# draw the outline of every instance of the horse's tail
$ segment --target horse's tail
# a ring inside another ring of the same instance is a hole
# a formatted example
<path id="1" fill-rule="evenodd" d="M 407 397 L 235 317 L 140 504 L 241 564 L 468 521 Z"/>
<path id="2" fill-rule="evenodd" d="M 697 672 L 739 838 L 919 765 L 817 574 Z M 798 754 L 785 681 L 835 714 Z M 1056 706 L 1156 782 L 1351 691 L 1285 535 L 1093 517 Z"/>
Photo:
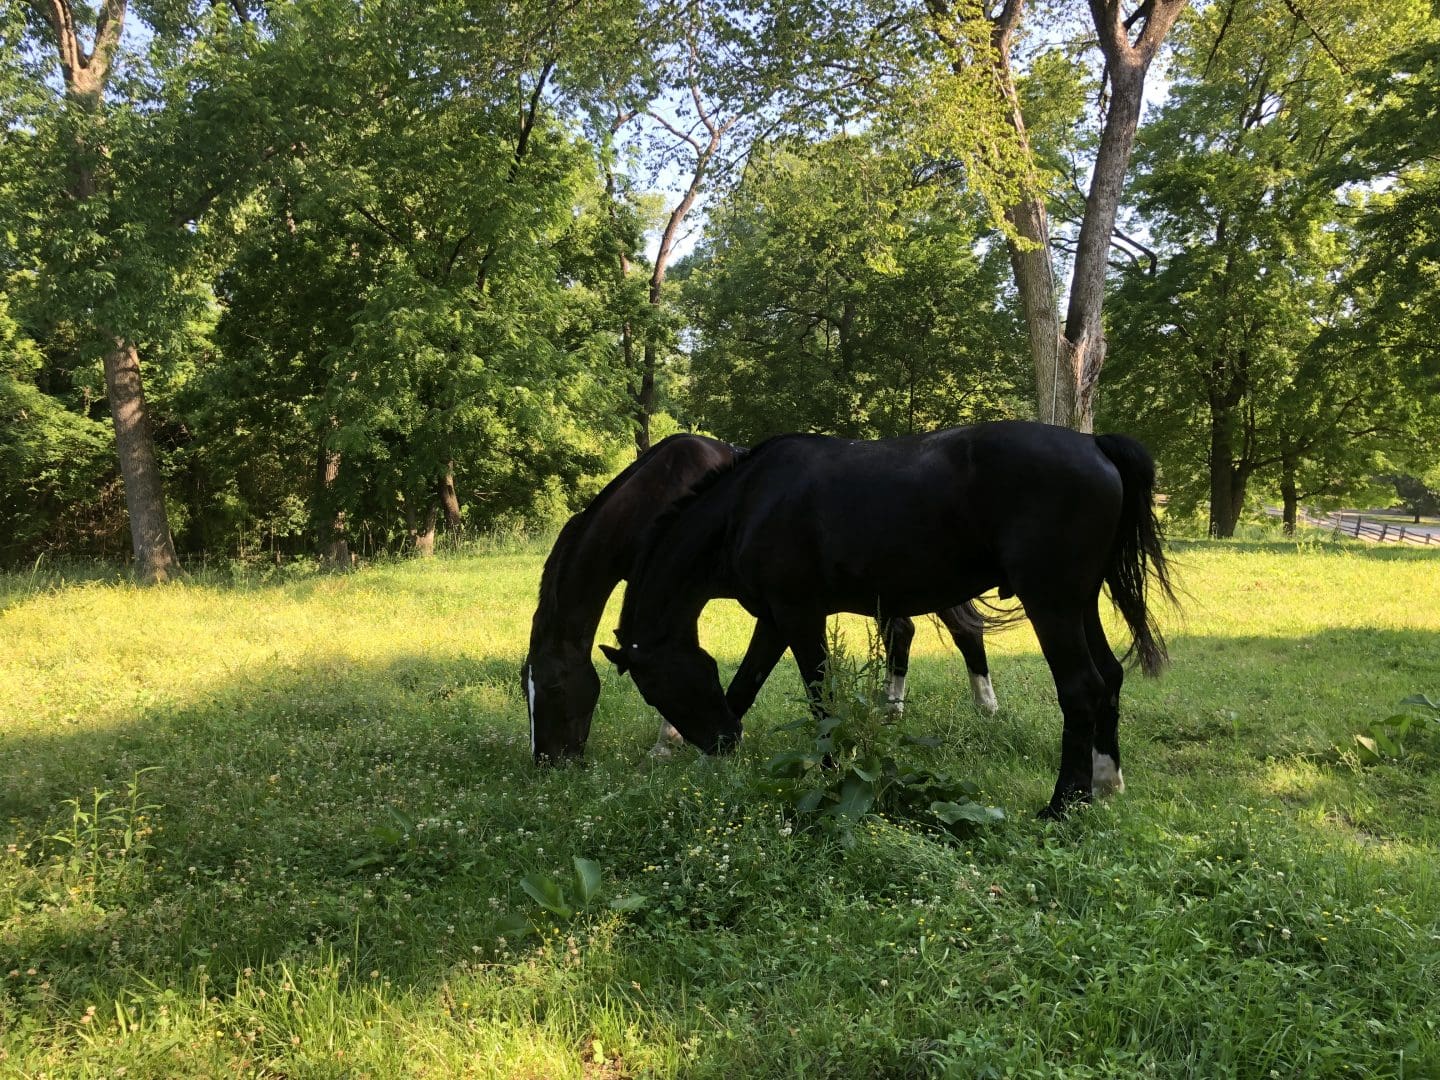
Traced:
<path id="1" fill-rule="evenodd" d="M 1127 623 L 1134 640 L 1129 655 L 1137 657 L 1143 673 L 1157 675 L 1169 661 L 1166 646 L 1146 596 L 1151 579 L 1172 604 L 1176 600 L 1163 547 L 1163 532 L 1154 507 L 1155 462 L 1143 444 L 1125 435 L 1105 434 L 1096 436 L 1097 446 L 1119 471 L 1124 485 L 1121 518 L 1104 577 L 1112 599 Z"/>

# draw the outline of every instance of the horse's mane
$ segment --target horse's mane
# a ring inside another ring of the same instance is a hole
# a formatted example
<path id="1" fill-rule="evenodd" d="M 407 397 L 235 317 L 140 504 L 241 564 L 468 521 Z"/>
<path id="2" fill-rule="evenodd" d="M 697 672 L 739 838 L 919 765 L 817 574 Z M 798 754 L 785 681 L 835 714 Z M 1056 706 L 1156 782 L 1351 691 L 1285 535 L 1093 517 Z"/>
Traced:
<path id="1" fill-rule="evenodd" d="M 712 468 L 700 477 L 690 488 L 657 516 L 642 536 L 637 552 L 636 567 L 646 561 L 659 537 L 694 503 L 729 475 L 738 472 L 781 442 L 808 437 L 803 433 L 788 433 L 770 437 L 749 448 L 734 446 L 735 454 L 730 462 Z"/>
<path id="2" fill-rule="evenodd" d="M 706 493 L 748 457 L 751 451 L 737 448 L 737 455 L 728 463 L 714 467 L 705 473 L 682 495 L 667 506 L 651 523 L 642 535 L 637 551 L 641 558 L 648 552 L 654 541 L 664 531 L 699 498 Z"/>
<path id="3" fill-rule="evenodd" d="M 589 524 L 604 506 L 669 440 L 665 439 L 654 445 L 638 457 L 602 488 L 587 506 L 572 516 L 562 528 L 543 567 L 539 590 L 536 617 L 537 623 L 548 624 L 558 617 L 560 604 L 559 585 L 564 570 L 577 546 L 577 542 Z"/>
<path id="4" fill-rule="evenodd" d="M 749 450 L 737 447 L 733 460 L 708 471 L 683 495 L 677 499 L 658 515 L 642 536 L 634 566 L 637 570 L 647 565 L 675 523 L 691 509 L 693 505 L 723 481 L 742 472 L 778 443 L 803 436 L 786 434 L 770 437 Z M 626 626 L 637 593 L 632 576 L 631 587 L 627 588 L 620 615 L 620 628 Z"/>

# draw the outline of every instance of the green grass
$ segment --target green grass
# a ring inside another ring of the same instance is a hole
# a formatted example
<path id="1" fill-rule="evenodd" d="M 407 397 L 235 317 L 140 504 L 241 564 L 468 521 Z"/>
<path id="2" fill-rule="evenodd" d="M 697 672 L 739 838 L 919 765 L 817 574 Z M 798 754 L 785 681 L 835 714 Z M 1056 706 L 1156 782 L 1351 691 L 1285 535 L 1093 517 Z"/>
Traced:
<path id="1" fill-rule="evenodd" d="M 1057 827 L 1032 819 L 1053 785 L 1060 723 L 1048 674 L 1024 623 L 989 640 L 1000 715 L 972 713 L 961 658 L 924 624 L 917 635 L 906 729 L 943 738 L 924 762 L 977 780 L 1008 821 L 965 844 L 945 843 L 906 826 L 871 818 L 850 845 L 790 825 L 761 787 L 766 758 L 805 739 L 776 728 L 805 714 L 788 658 L 764 690 L 734 759 L 649 761 L 655 719 L 628 682 L 608 673 L 586 769 L 532 770 L 517 679 L 543 547 L 375 567 L 347 576 L 296 574 L 139 590 L 101 575 L 0 577 L 0 1076 L 516 1076 L 1440 1076 L 1440 739 L 1403 762 L 1361 767 L 1348 753 L 1353 734 L 1414 692 L 1440 692 L 1440 562 L 1434 554 L 1321 543 L 1177 543 L 1186 606 L 1168 623 L 1174 667 L 1163 679 L 1127 682 L 1122 733 L 1128 792 Z M 569 874 L 574 855 L 600 863 L 605 893 L 567 923 L 547 924 L 519 884 L 527 873 Z M 742 652 L 749 624 L 732 604 L 712 605 L 702 637 L 729 670 Z M 612 913 L 603 901 L 634 892 L 650 898 L 641 912 Z M 539 938 L 507 930 L 516 913 L 541 922 Z M 851 642 L 864 642 L 863 620 L 845 620 Z"/>

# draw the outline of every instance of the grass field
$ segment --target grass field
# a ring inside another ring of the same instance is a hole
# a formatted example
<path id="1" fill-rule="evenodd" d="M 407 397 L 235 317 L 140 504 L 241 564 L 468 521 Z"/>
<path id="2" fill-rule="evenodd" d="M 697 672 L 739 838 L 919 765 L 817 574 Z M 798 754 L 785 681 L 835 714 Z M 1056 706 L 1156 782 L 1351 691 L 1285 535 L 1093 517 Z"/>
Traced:
<path id="1" fill-rule="evenodd" d="M 849 844 L 793 825 L 761 787 L 764 761 L 804 738 L 779 726 L 806 715 L 788 658 L 763 692 L 735 758 L 648 760 L 656 720 L 628 683 L 607 671 L 586 769 L 533 770 L 517 676 L 544 547 L 372 567 L 351 575 L 192 583 L 143 591 L 111 581 L 10 576 L 0 590 L 0 1076 L 527 1077 L 1440 1076 L 1440 738 L 1411 734 L 1407 759 L 1360 765 L 1352 736 L 1395 712 L 1406 695 L 1440 691 L 1440 561 L 1433 553 L 1308 544 L 1187 542 L 1174 546 L 1187 603 L 1168 623 L 1174 667 L 1163 679 L 1127 682 L 1121 734 L 1128 791 L 1057 826 L 1033 819 L 1053 785 L 1060 724 L 1052 686 L 1026 624 L 990 638 L 999 715 L 973 713 L 959 655 L 923 623 L 917 635 L 906 730 L 941 736 L 941 747 L 914 753 L 976 781 L 1008 819 L 962 844 L 902 824 L 870 818 Z M 600 864 L 604 892 L 565 921 L 546 916 L 519 885 L 526 873 L 568 876 L 577 855 Z M 733 605 L 712 605 L 702 635 L 728 671 L 740 659 L 749 625 Z M 644 895 L 639 911 L 610 911 L 608 898 Z M 540 935 L 516 934 L 517 916 L 541 926 Z M 863 621 L 844 627 L 863 646 Z"/>

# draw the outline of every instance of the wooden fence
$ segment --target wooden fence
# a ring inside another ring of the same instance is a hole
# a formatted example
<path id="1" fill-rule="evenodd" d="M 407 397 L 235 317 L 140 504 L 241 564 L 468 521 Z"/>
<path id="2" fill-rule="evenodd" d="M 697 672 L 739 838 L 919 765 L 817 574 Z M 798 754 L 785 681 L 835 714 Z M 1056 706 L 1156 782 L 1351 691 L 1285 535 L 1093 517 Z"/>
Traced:
<path id="1" fill-rule="evenodd" d="M 1302 518 L 1310 524 L 1333 529 L 1337 534 L 1380 543 L 1392 543 L 1440 547 L 1440 537 L 1434 526 L 1417 526 L 1384 521 L 1366 521 L 1362 514 L 1332 513 L 1320 518 L 1305 513 Z"/>

